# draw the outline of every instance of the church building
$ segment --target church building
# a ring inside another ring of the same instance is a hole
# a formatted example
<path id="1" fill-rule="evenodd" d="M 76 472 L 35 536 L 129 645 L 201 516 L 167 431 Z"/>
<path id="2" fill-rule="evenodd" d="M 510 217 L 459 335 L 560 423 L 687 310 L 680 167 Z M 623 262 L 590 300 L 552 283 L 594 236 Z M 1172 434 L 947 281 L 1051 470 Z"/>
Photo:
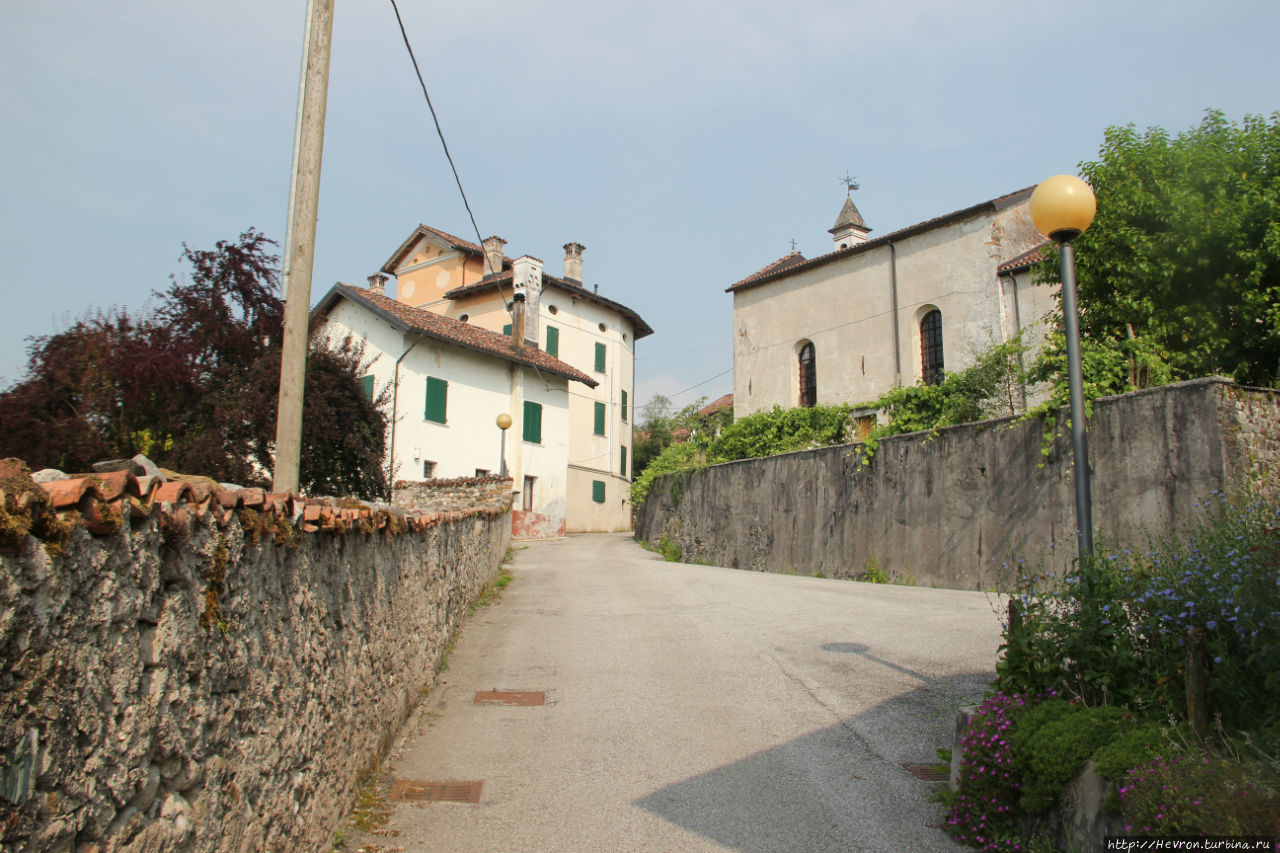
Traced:
<path id="1" fill-rule="evenodd" d="M 809 259 L 795 251 L 726 288 L 733 296 L 734 377 L 734 417 L 771 408 L 870 402 L 896 386 L 940 383 L 945 373 L 970 367 L 979 353 L 1022 332 L 1024 341 L 1036 345 L 1043 334 L 1040 319 L 1057 307 L 1051 286 L 1034 284 L 1027 273 L 1043 240 L 1029 221 L 1031 187 L 874 238 L 850 195 L 831 230 L 833 251 Z"/>

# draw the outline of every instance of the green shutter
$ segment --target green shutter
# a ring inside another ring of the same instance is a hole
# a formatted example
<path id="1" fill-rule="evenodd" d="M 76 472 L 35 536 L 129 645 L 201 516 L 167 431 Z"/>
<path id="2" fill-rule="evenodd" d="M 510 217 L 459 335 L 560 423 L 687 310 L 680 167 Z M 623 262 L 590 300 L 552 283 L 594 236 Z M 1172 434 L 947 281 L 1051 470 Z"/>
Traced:
<path id="1" fill-rule="evenodd" d="M 547 326 L 546 352 L 553 357 L 558 357 L 558 346 L 559 330 L 555 327 Z"/>
<path id="2" fill-rule="evenodd" d="M 444 380 L 428 376 L 426 386 L 426 396 L 425 419 L 437 423 L 446 423 L 447 401 L 447 389 L 448 383 Z"/>
<path id="3" fill-rule="evenodd" d="M 360 378 L 360 380 L 364 396 L 372 400 L 374 395 L 374 375 L 367 375 Z"/>
<path id="4" fill-rule="evenodd" d="M 512 324 L 505 324 L 503 327 L 503 334 L 507 336 L 511 336 L 513 328 Z"/>
<path id="5" fill-rule="evenodd" d="M 605 436 L 606 410 L 605 403 L 599 402 L 594 403 L 594 435 Z"/>
<path id="6" fill-rule="evenodd" d="M 525 400 L 524 405 L 523 438 L 525 442 L 541 443 L 542 439 L 541 427 L 542 413 L 542 404 Z"/>
<path id="7" fill-rule="evenodd" d="M 628 417 L 628 396 L 627 391 L 623 390 L 621 392 L 621 420 L 625 423 Z"/>
<path id="8" fill-rule="evenodd" d="M 594 480 L 592 483 L 592 498 L 595 503 L 605 503 L 605 491 L 606 487 L 604 481 Z"/>
<path id="9" fill-rule="evenodd" d="M 625 445 L 620 447 L 621 455 L 620 475 L 626 478 L 628 469 L 627 466 L 627 449 Z"/>
<path id="10" fill-rule="evenodd" d="M 602 343 L 595 343 L 595 372 L 605 373 L 606 365 L 606 345 Z"/>

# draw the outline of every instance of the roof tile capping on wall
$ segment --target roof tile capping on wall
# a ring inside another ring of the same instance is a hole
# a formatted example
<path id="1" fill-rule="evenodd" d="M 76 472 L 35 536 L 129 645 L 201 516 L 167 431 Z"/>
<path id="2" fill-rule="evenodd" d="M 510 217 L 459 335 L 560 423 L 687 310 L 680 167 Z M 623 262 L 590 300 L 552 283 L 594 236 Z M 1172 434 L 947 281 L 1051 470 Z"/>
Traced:
<path id="1" fill-rule="evenodd" d="M 461 490 L 445 511 L 415 512 L 412 506 L 406 508 L 368 505 L 352 499 L 304 498 L 288 493 L 269 493 L 260 488 L 221 488 L 202 481 L 176 481 L 124 471 L 79 475 L 37 484 L 22 459 L 0 459 L 0 544 L 16 545 L 28 534 L 43 540 L 59 541 L 75 526 L 82 525 L 93 535 L 111 535 L 121 528 L 126 512 L 132 521 L 155 515 L 173 518 L 208 517 L 223 528 L 239 513 L 242 526 L 262 534 L 280 535 L 297 526 L 305 533 L 387 532 L 421 531 L 433 526 L 479 515 L 492 516 L 509 512 L 512 498 L 509 485 L 496 492 L 505 495 L 505 502 L 488 497 L 467 501 L 474 490 Z M 475 485 L 479 480 L 441 482 L 444 486 Z"/>

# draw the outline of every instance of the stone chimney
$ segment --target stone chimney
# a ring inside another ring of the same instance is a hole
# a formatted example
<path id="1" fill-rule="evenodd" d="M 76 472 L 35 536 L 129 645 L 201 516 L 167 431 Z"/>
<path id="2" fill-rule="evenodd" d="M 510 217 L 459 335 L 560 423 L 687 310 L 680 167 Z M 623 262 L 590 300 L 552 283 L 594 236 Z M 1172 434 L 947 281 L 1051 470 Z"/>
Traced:
<path id="1" fill-rule="evenodd" d="M 564 278 L 579 285 L 582 283 L 582 273 L 583 267 L 582 256 L 585 246 L 575 242 L 564 244 L 565 255 L 564 262 Z"/>
<path id="2" fill-rule="evenodd" d="M 502 272 L 503 262 L 503 247 L 507 242 L 499 236 L 491 236 L 483 241 L 483 247 L 485 255 L 484 264 L 484 275 L 488 276 Z"/>
<path id="3" fill-rule="evenodd" d="M 524 254 L 513 262 L 513 312 L 520 306 L 521 319 L 517 322 L 513 315 L 513 338 L 517 339 L 522 346 L 528 340 L 536 347 L 540 339 L 540 297 L 542 289 L 543 264 L 542 260 Z"/>
<path id="4" fill-rule="evenodd" d="M 380 273 L 376 273 L 368 277 L 368 288 L 369 292 L 379 295 L 385 296 L 385 285 L 388 278 L 385 274 Z"/>
<path id="5" fill-rule="evenodd" d="M 517 292 L 514 296 L 512 302 L 512 326 L 511 345 L 513 349 L 520 350 L 524 348 L 526 317 L 525 293 Z"/>

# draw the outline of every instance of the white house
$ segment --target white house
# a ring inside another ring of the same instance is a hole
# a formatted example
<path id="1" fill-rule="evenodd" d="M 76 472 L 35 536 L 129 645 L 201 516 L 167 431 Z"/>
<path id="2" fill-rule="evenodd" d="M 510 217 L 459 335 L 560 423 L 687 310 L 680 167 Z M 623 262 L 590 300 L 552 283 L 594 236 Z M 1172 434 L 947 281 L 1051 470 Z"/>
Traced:
<path id="1" fill-rule="evenodd" d="M 518 494 L 513 509 L 513 526 L 519 536 L 540 537 L 563 535 L 567 528 L 570 451 L 570 386 L 592 391 L 600 381 L 544 351 L 506 335 L 397 301 L 385 295 L 385 276 L 371 276 L 369 290 L 337 283 L 312 311 L 323 318 L 325 331 L 333 340 L 351 336 L 363 340 L 369 364 L 366 390 L 392 388 L 393 415 L 389 438 L 390 478 L 408 480 L 499 475 L 503 437 L 496 418 L 508 413 L 513 421 L 505 436 L 505 462 Z"/>
<path id="2" fill-rule="evenodd" d="M 1027 274 L 1033 251 L 1044 242 L 1032 226 L 1027 210 L 1031 189 L 1026 189 L 874 238 L 850 197 L 846 201 L 832 230 L 833 251 L 808 259 L 795 252 L 726 288 L 733 296 L 734 372 L 734 411 L 737 418 L 767 408 L 869 402 L 896 386 L 940 382 L 945 372 L 969 367 L 980 352 L 1035 324 L 1056 306 L 1051 286 L 1033 284 Z M 1037 343 L 1041 332 L 1024 333 Z"/>
<path id="3" fill-rule="evenodd" d="M 567 527 L 568 532 L 629 530 L 635 343 L 653 331 L 637 313 L 583 285 L 583 245 L 566 243 L 562 278 L 546 273 L 541 260 L 527 255 L 512 259 L 503 254 L 504 239 L 490 236 L 481 246 L 432 227 L 420 224 L 382 266 L 382 273 L 395 276 L 397 302 L 522 341 L 525 348 L 561 360 L 591 378 L 591 383 L 575 382 L 568 387 L 568 419 L 563 434 L 569 446 L 564 474 Z"/>

